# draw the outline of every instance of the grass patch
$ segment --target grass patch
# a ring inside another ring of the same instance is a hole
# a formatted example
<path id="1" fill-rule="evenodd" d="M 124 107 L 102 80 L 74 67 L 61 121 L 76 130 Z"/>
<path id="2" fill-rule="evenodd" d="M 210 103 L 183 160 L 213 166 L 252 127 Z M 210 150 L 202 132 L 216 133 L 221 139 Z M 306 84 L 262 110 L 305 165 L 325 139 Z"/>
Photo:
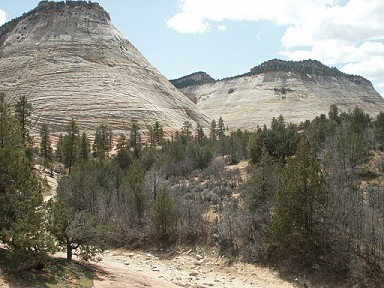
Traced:
<path id="1" fill-rule="evenodd" d="M 67 259 L 50 257 L 45 264 L 45 268 L 41 270 L 29 269 L 18 273 L 9 270 L 7 263 L 6 250 L 0 248 L 0 269 L 6 281 L 8 282 L 10 287 L 56 287 L 63 288 L 76 287 L 83 288 L 92 287 L 93 283 L 93 279 L 97 278 L 95 269 L 90 265 L 84 263 L 73 261 L 67 261 Z"/>

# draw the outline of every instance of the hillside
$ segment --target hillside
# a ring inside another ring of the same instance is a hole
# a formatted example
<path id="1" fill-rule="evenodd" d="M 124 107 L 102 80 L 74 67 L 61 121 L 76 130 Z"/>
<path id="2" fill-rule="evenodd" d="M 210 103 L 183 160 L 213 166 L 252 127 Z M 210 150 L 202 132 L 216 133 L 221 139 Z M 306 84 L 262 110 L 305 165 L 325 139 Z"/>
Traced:
<path id="1" fill-rule="evenodd" d="M 167 130 L 179 129 L 184 121 L 199 122 L 204 125 L 209 122 L 208 117 L 180 92 L 154 67 L 138 51 L 113 25 L 107 12 L 96 3 L 77 1 L 55 2 L 42 1 L 35 9 L 3 25 L 0 29 L 0 91 L 4 92 L 13 101 L 24 94 L 34 106 L 33 120 L 35 131 L 39 129 L 40 123 L 47 123 L 56 132 L 62 132 L 68 121 L 73 117 L 79 123 L 80 129 L 90 131 L 102 123 L 110 125 L 116 130 L 127 130 L 132 120 L 137 120 L 142 128 L 157 121 Z"/>
<path id="2" fill-rule="evenodd" d="M 200 83 L 179 88 L 183 93 L 191 99 L 195 99 L 196 105 L 213 119 L 222 117 L 231 129 L 254 129 L 259 125 L 269 124 L 270 119 L 282 115 L 289 121 L 296 123 L 312 119 L 320 113 L 327 113 L 331 104 L 335 104 L 343 111 L 352 110 L 355 106 L 359 106 L 373 116 L 384 109 L 384 100 L 381 96 L 373 87 L 370 81 L 360 76 L 346 74 L 334 68 L 330 68 L 317 61 L 310 60 L 294 62 L 274 59 L 252 68 L 248 73 L 220 80 L 210 83 Z M 184 79 L 184 83 L 188 83 L 188 79 Z"/>

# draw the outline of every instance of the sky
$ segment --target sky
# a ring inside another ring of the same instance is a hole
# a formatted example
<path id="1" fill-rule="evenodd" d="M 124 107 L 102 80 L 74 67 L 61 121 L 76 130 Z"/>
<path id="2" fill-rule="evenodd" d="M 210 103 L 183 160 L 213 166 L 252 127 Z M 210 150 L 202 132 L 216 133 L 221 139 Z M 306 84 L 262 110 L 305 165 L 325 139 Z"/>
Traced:
<path id="1" fill-rule="evenodd" d="M 99 0 L 98 2 L 111 16 L 113 25 L 163 74 L 171 80 L 199 71 L 205 71 L 214 78 L 219 79 L 246 73 L 253 67 L 271 59 L 297 60 L 314 59 L 347 73 L 360 75 L 372 81 L 376 90 L 384 97 L 384 0 L 378 0 Z M 36 7 L 40 0 L 0 0 L 0 25 Z"/>

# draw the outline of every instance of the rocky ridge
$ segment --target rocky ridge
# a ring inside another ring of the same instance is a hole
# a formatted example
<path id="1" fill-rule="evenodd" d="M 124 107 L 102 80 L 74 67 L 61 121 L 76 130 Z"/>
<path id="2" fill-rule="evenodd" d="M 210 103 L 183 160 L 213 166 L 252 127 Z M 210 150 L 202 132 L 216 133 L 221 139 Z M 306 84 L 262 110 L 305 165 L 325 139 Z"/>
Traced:
<path id="1" fill-rule="evenodd" d="M 384 100 L 381 96 L 373 87 L 370 81 L 360 76 L 344 74 L 335 68 L 329 68 L 318 61 L 308 60 L 295 62 L 273 59 L 253 68 L 247 73 L 237 76 L 215 81 L 210 83 L 201 83 L 185 86 L 179 89 L 197 104 L 197 106 L 213 119 L 223 118 L 231 130 L 244 129 L 255 130 L 257 126 L 268 125 L 273 117 L 278 117 L 281 113 L 287 121 L 297 123 L 314 118 L 322 113 L 327 114 L 331 104 L 335 104 L 343 111 L 359 106 L 372 116 L 384 110 Z M 188 83 L 188 79 L 184 79 L 184 83 Z"/>
<path id="2" fill-rule="evenodd" d="M 209 121 L 208 117 L 180 92 L 154 67 L 138 51 L 112 24 L 108 13 L 96 3 L 77 1 L 56 2 L 43 0 L 35 9 L 0 27 L 0 89 L 13 101 L 21 95 L 26 95 L 35 108 L 32 118 L 36 132 L 41 123 L 48 123 L 54 132 L 61 132 L 70 119 L 74 118 L 84 131 L 93 131 L 99 124 L 108 124 L 116 130 L 127 130 L 133 120 L 137 120 L 142 128 L 159 121 L 165 130 L 171 131 L 180 128 L 184 121 L 198 122 L 205 126 Z"/>

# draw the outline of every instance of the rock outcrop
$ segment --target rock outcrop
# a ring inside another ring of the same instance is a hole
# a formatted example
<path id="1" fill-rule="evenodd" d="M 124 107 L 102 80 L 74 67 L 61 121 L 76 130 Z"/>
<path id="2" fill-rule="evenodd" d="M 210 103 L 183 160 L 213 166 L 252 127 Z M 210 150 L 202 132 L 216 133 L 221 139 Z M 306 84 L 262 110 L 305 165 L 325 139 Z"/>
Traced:
<path id="1" fill-rule="evenodd" d="M 198 107 L 213 119 L 223 118 L 230 129 L 245 129 L 254 130 L 259 125 L 270 124 L 271 119 L 282 114 L 287 121 L 297 123 L 313 118 L 322 113 L 327 114 L 331 104 L 335 104 L 343 111 L 359 106 L 372 116 L 384 110 L 384 100 L 381 96 L 373 87 L 371 82 L 360 76 L 344 74 L 335 68 L 330 68 L 317 61 L 309 60 L 296 62 L 279 60 L 275 59 L 264 63 L 251 69 L 249 73 L 204 84 L 185 86 L 179 89 L 186 95 L 194 100 Z M 188 79 L 184 78 L 184 82 L 188 84 Z"/>
<path id="2" fill-rule="evenodd" d="M 127 130 L 133 120 L 137 120 L 142 129 L 158 120 L 168 132 L 182 127 L 184 121 L 197 122 L 205 126 L 209 121 L 208 117 L 197 108 L 195 104 L 181 93 L 156 69 L 138 51 L 112 24 L 109 15 L 98 4 L 79 1 L 53 2 L 42 1 L 35 9 L 0 27 L 0 88 L 13 102 L 19 95 L 26 95 L 34 107 L 33 121 L 36 132 L 41 123 L 47 123 L 56 132 L 61 132 L 71 118 L 75 118 L 82 130 L 92 131 L 100 124 L 108 124 L 115 130 Z"/>

